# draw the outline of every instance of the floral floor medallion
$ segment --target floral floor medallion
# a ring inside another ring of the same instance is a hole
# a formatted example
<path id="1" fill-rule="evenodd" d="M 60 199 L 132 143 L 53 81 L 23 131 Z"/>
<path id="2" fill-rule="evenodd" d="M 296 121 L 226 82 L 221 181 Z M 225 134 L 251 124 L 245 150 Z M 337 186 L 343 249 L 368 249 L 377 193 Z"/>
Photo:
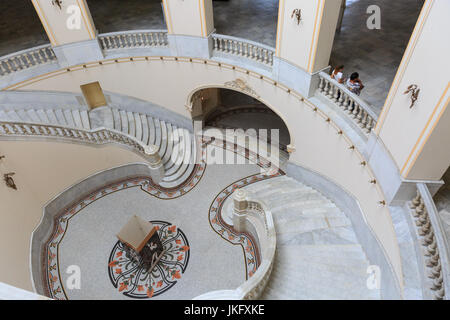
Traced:
<path id="1" fill-rule="evenodd" d="M 176 226 L 164 221 L 150 221 L 156 228 L 164 249 L 164 253 L 162 257 L 155 267 L 150 272 L 142 266 L 140 262 L 137 263 L 131 260 L 126 256 L 123 245 L 120 241 L 115 244 L 108 261 L 108 273 L 113 286 L 126 296 L 133 298 L 151 298 L 162 294 L 174 286 L 185 271 L 189 262 L 190 250 L 188 241 L 183 231 Z"/>

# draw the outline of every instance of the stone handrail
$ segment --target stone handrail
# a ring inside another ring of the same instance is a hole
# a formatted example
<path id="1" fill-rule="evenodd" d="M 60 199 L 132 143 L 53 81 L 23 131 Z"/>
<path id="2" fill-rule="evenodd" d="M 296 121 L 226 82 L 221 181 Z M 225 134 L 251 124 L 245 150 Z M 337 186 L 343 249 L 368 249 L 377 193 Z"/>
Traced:
<path id="1" fill-rule="evenodd" d="M 319 85 L 319 92 L 326 97 L 337 106 L 352 117 L 358 126 L 362 128 L 365 133 L 369 134 L 376 124 L 378 117 L 375 112 L 373 112 L 370 106 L 342 84 L 333 79 L 326 72 L 320 72 L 319 75 L 320 80 Z"/>
<path id="2" fill-rule="evenodd" d="M 168 45 L 167 32 L 166 30 L 134 30 L 130 31 L 124 31 L 100 34 L 98 37 L 100 43 L 103 50 L 109 50 L 129 48 L 146 48 L 151 47 L 166 46 Z"/>
<path id="3" fill-rule="evenodd" d="M 18 71 L 32 67 L 38 65 L 44 64 L 48 62 L 55 61 L 56 57 L 50 44 L 47 44 L 24 50 L 0 57 L 0 76 L 4 76 L 12 73 Z"/>
<path id="4" fill-rule="evenodd" d="M 423 293 L 429 298 L 440 300 L 448 298 L 448 293 L 450 289 L 450 269 L 448 255 L 448 247 L 444 231 L 441 225 L 435 204 L 427 186 L 423 183 L 417 183 L 417 196 L 411 201 L 410 206 L 416 229 L 416 233 L 422 254 L 423 259 L 424 277 L 424 289 L 428 291 Z"/>
<path id="5" fill-rule="evenodd" d="M 23 137 L 32 138 L 54 139 L 67 141 L 67 140 L 80 143 L 98 145 L 104 145 L 114 143 L 124 147 L 136 153 L 147 161 L 152 173 L 152 178 L 155 183 L 159 183 L 164 174 L 164 168 L 157 147 L 153 145 L 146 145 L 129 135 L 112 129 L 100 127 L 93 130 L 88 130 L 57 125 L 43 124 L 24 122 L 20 122 L 0 121 L 0 137 L 4 137 L 10 139 L 15 139 Z"/>
<path id="6" fill-rule="evenodd" d="M 273 64 L 273 57 L 275 53 L 274 49 L 268 46 L 263 45 L 263 44 L 235 37 L 217 34 L 212 34 L 213 46 L 213 50 L 224 53 L 231 54 L 248 58 L 267 65 L 272 66 Z"/>
<path id="7" fill-rule="evenodd" d="M 233 218 L 233 227 L 239 232 L 245 232 L 251 234 L 255 239 L 261 254 L 261 262 L 258 268 L 254 274 L 240 286 L 234 290 L 221 290 L 208 292 L 194 298 L 194 300 L 254 300 L 259 298 L 263 292 L 269 280 L 272 270 L 275 256 L 276 246 L 276 234 L 272 214 L 262 201 L 253 198 L 253 195 L 242 189 L 236 189 L 233 195 L 234 207 Z"/>

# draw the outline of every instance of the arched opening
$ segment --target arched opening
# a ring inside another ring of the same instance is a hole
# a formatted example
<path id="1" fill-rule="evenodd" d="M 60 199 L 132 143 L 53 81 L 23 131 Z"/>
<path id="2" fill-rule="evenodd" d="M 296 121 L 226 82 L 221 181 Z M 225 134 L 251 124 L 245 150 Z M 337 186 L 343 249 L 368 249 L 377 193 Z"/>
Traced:
<path id="1" fill-rule="evenodd" d="M 247 134 L 256 136 L 259 140 L 265 140 L 272 145 L 278 145 L 280 150 L 287 151 L 291 140 L 289 130 L 283 119 L 278 115 L 268 106 L 256 98 L 239 91 L 223 88 L 205 88 L 197 91 L 192 95 L 191 102 L 192 109 L 191 113 L 194 121 L 201 121 L 204 128 L 210 128 L 242 130 Z"/>

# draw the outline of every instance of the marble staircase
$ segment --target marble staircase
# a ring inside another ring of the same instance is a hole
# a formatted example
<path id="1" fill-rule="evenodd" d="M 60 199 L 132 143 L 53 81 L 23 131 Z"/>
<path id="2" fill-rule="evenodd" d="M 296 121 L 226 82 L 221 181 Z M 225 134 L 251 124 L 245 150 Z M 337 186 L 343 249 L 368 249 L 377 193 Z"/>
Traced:
<path id="1" fill-rule="evenodd" d="M 287 176 L 282 176 L 250 185 L 244 188 L 253 193 L 255 199 L 262 199 L 271 211 L 273 216 L 277 235 L 277 248 L 273 270 L 271 276 L 261 299 L 380 299 L 380 290 L 369 290 L 366 284 L 369 275 L 367 271 L 369 263 L 363 250 L 356 237 L 350 221 L 341 210 L 319 192 Z"/>
<path id="2" fill-rule="evenodd" d="M 196 160 L 196 148 L 193 136 L 187 129 L 178 127 L 171 123 L 146 114 L 123 110 L 118 106 L 113 106 L 96 108 L 90 111 L 80 108 L 73 108 L 35 109 L 29 108 L 25 109 L 9 109 L 3 105 L 0 111 L 0 120 L 22 122 L 53 124 L 79 128 L 88 130 L 100 127 L 111 128 L 133 136 L 145 144 L 152 144 L 157 146 L 165 169 L 165 175 L 160 184 L 162 188 L 174 188 L 186 181 L 194 169 Z"/>

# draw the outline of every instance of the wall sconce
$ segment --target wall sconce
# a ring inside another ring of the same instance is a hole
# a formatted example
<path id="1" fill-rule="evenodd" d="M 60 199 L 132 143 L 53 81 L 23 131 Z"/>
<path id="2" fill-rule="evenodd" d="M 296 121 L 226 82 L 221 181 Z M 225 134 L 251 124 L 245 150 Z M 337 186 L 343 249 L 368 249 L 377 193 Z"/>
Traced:
<path id="1" fill-rule="evenodd" d="M 62 1 L 60 0 L 52 0 L 52 5 L 57 6 L 58 6 L 61 11 L 62 9 Z"/>
<path id="2" fill-rule="evenodd" d="M 9 172 L 11 173 L 4 174 L 4 180 L 7 186 L 12 189 L 17 190 L 17 187 L 12 177 L 15 173 L 13 172 Z"/>
<path id="3" fill-rule="evenodd" d="M 404 93 L 405 94 L 411 93 L 411 102 L 410 109 L 414 106 L 418 98 L 418 97 L 420 90 L 416 84 L 412 84 L 408 86 L 407 89 Z"/>
<path id="4" fill-rule="evenodd" d="M 291 15 L 291 18 L 293 18 L 297 20 L 297 25 L 299 25 L 302 19 L 301 18 L 301 9 L 294 9 Z"/>

